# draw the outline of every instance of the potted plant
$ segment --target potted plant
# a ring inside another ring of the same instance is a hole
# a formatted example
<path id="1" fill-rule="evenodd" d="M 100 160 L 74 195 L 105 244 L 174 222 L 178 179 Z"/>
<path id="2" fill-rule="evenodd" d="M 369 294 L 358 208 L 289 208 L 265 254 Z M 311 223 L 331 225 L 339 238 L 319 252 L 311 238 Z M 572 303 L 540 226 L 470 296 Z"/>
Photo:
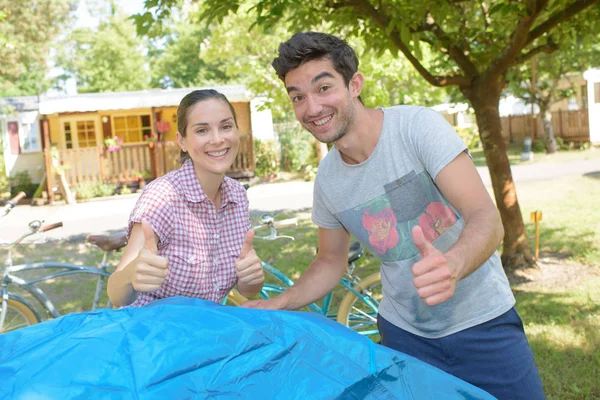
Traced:
<path id="1" fill-rule="evenodd" d="M 108 152 L 114 152 L 120 150 L 121 146 L 123 142 L 123 139 L 117 136 L 113 136 L 115 137 L 110 137 L 105 139 L 104 142 Z"/>

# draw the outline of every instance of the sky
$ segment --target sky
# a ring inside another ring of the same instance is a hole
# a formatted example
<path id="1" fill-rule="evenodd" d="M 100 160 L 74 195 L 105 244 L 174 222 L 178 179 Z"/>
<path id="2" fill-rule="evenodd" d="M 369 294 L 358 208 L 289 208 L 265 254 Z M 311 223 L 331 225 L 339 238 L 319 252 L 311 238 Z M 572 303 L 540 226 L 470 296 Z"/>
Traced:
<path id="1" fill-rule="evenodd" d="M 89 12 L 89 6 L 99 2 L 102 4 L 106 4 L 108 2 L 101 0 L 79 0 L 77 9 L 75 14 L 77 19 L 76 25 L 77 27 L 92 26 L 96 26 L 99 22 L 91 16 Z M 143 10 L 144 0 L 115 0 L 116 4 L 128 15 L 139 13 Z"/>
<path id="2" fill-rule="evenodd" d="M 89 9 L 91 4 L 92 8 L 94 4 L 107 4 L 106 0 L 79 0 L 77 4 L 77 8 L 75 12 L 75 27 L 94 27 L 98 25 L 99 21 L 91 15 L 90 15 Z M 115 0 L 116 4 L 128 15 L 139 13 L 143 11 L 144 0 Z M 74 95 L 77 93 L 76 82 L 74 79 L 70 79 L 65 82 L 64 91 L 57 91 L 51 88 L 46 95 L 52 96 L 68 94 L 66 95 Z M 61 68 L 52 67 L 49 75 L 52 77 L 58 76 L 64 72 Z"/>

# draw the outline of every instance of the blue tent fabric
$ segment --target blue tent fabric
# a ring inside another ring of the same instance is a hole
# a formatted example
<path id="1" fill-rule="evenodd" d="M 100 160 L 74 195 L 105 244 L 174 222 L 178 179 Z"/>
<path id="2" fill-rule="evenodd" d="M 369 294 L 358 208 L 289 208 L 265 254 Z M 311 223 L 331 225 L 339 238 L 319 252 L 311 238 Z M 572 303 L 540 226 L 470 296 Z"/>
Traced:
<path id="1" fill-rule="evenodd" d="M 417 400 L 460 399 L 494 399 L 486 392 L 414 358 L 376 344 L 337 323 L 315 313 L 260 310 L 224 306 L 203 300 L 175 297 L 154 302 L 145 307 L 72 314 L 0 336 L 0 399 L 291 399 L 341 399 L 362 400 L 413 399 Z"/>

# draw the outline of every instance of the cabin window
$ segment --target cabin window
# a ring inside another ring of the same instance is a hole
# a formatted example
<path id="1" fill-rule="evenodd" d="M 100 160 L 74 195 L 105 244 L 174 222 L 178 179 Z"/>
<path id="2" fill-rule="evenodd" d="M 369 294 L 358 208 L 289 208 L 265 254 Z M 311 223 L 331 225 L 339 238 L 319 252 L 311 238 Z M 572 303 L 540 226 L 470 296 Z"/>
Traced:
<path id="1" fill-rule="evenodd" d="M 41 151 L 41 146 L 40 146 L 38 130 L 37 124 L 35 122 L 31 123 L 23 123 L 21 126 L 21 130 L 20 134 L 21 140 L 21 147 L 23 152 L 32 152 Z"/>
<path id="2" fill-rule="evenodd" d="M 89 147 L 96 147 L 96 137 L 95 126 L 94 121 L 77 121 L 77 131 L 78 147 L 82 148 Z"/>
<path id="3" fill-rule="evenodd" d="M 71 127 L 71 123 L 69 122 L 64 122 L 63 126 L 64 130 L 65 138 L 65 148 L 69 149 L 73 148 L 73 139 Z"/>
<path id="4" fill-rule="evenodd" d="M 151 120 L 150 115 L 136 115 L 134 116 L 117 116 L 113 118 L 114 126 L 113 134 L 123 139 L 123 143 L 132 143 L 144 141 L 144 137 L 151 134 Z"/>

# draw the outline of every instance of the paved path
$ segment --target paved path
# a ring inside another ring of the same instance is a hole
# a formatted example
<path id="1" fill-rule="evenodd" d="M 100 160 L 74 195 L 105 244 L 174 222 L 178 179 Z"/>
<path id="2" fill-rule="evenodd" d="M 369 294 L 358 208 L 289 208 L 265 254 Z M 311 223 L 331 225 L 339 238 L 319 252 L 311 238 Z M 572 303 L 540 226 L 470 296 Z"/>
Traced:
<path id="1" fill-rule="evenodd" d="M 139 195 L 134 195 L 118 196 L 105 200 L 85 202 L 69 206 L 65 205 L 33 207 L 29 206 L 18 206 L 6 217 L 0 221 L 0 240 L 11 240 L 26 231 L 28 222 L 35 219 L 40 219 L 50 223 L 60 221 L 64 222 L 64 227 L 48 234 L 49 237 L 78 239 L 92 233 L 99 233 L 117 230 L 125 227 L 130 213 Z M 248 191 L 252 215 L 283 210 L 309 210 L 312 205 L 312 182 L 293 181 L 284 183 L 262 184 L 251 187 Z M 548 163 L 514 166 L 512 169 L 514 178 L 517 183 L 535 180 L 548 180 L 566 176 L 579 176 L 600 171 L 600 159 L 552 164 Z M 487 167 L 477 167 L 485 186 L 490 187 L 490 179 Z"/>

